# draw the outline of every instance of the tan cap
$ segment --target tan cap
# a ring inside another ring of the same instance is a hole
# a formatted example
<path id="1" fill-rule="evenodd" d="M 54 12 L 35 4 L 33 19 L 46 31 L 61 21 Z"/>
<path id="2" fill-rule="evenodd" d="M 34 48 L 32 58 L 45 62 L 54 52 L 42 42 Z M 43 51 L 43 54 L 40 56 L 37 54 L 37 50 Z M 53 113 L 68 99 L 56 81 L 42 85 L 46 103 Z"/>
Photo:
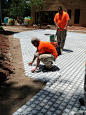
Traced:
<path id="1" fill-rule="evenodd" d="M 31 43 L 36 41 L 40 41 L 41 40 L 36 37 L 34 37 L 31 39 Z"/>

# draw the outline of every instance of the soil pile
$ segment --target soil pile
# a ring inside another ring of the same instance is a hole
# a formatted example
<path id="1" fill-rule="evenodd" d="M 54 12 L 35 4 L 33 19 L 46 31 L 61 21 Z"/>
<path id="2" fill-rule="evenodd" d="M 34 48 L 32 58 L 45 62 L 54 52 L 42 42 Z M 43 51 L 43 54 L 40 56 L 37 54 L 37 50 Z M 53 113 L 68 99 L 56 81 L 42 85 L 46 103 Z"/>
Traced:
<path id="1" fill-rule="evenodd" d="M 11 72 L 12 74 L 12 67 L 9 56 L 9 43 L 8 39 L 6 35 L 0 34 L 0 83 L 6 79 L 9 75 Z M 1 32 L 4 33 L 5 33 L 5 31 Z"/>

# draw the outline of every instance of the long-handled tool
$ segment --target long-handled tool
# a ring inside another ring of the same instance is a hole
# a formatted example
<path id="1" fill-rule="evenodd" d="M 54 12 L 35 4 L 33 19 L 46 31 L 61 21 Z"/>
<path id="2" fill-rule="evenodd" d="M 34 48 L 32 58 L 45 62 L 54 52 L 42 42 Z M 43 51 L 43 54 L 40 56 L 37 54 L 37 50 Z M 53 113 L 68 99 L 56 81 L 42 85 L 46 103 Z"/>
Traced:
<path id="1" fill-rule="evenodd" d="M 53 34 L 50 35 L 50 43 L 51 41 L 52 45 L 55 45 L 57 44 L 56 51 L 57 49 L 58 56 L 61 55 L 60 47 L 60 43 L 62 42 L 58 41 L 55 40 L 57 33 L 57 31 L 55 35 Z M 55 44 L 55 42 L 57 43 Z M 54 42 L 54 43 L 53 43 L 53 42 Z"/>

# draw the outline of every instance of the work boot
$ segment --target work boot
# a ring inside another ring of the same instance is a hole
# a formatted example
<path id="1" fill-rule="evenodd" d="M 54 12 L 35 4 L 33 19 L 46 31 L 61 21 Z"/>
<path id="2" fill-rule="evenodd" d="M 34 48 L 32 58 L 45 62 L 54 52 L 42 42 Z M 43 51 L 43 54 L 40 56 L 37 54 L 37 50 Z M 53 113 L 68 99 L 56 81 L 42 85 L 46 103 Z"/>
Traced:
<path id="1" fill-rule="evenodd" d="M 84 99 L 82 98 L 79 99 L 80 104 L 84 106 Z"/>

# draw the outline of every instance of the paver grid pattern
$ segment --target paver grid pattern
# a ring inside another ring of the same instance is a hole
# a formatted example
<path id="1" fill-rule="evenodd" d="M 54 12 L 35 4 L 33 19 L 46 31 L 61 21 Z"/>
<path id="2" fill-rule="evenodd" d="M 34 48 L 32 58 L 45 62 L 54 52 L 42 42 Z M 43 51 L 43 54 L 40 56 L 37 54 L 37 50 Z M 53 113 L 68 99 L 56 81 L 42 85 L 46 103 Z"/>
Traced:
<path id="1" fill-rule="evenodd" d="M 84 96 L 84 83 L 85 67 L 85 63 L 86 55 L 85 57 L 86 43 L 86 34 L 71 32 L 67 32 L 67 37 L 63 53 L 59 56 L 58 57 L 54 63 L 54 69 L 51 71 L 47 71 L 42 69 L 43 65 L 42 62 L 39 67 L 39 68 L 36 72 L 32 73 L 31 74 L 31 69 L 35 67 L 36 63 L 36 60 L 35 62 L 32 66 L 28 66 L 28 64 L 31 60 L 32 61 L 34 53 L 36 49 L 35 48 L 31 43 L 31 39 L 32 37 L 36 37 L 41 38 L 42 41 L 49 41 L 49 35 L 44 35 L 47 34 L 55 34 L 56 31 L 54 30 L 32 30 L 34 31 L 23 32 L 15 34 L 14 33 L 14 38 L 16 38 L 20 39 L 22 55 L 23 63 L 24 65 L 25 75 L 34 79 L 46 82 L 46 86 L 32 98 L 24 105 L 13 114 L 14 115 L 74 115 L 75 112 L 79 112 L 84 111 L 86 110 L 84 106 L 81 106 L 79 102 L 79 98 L 82 96 Z"/>

